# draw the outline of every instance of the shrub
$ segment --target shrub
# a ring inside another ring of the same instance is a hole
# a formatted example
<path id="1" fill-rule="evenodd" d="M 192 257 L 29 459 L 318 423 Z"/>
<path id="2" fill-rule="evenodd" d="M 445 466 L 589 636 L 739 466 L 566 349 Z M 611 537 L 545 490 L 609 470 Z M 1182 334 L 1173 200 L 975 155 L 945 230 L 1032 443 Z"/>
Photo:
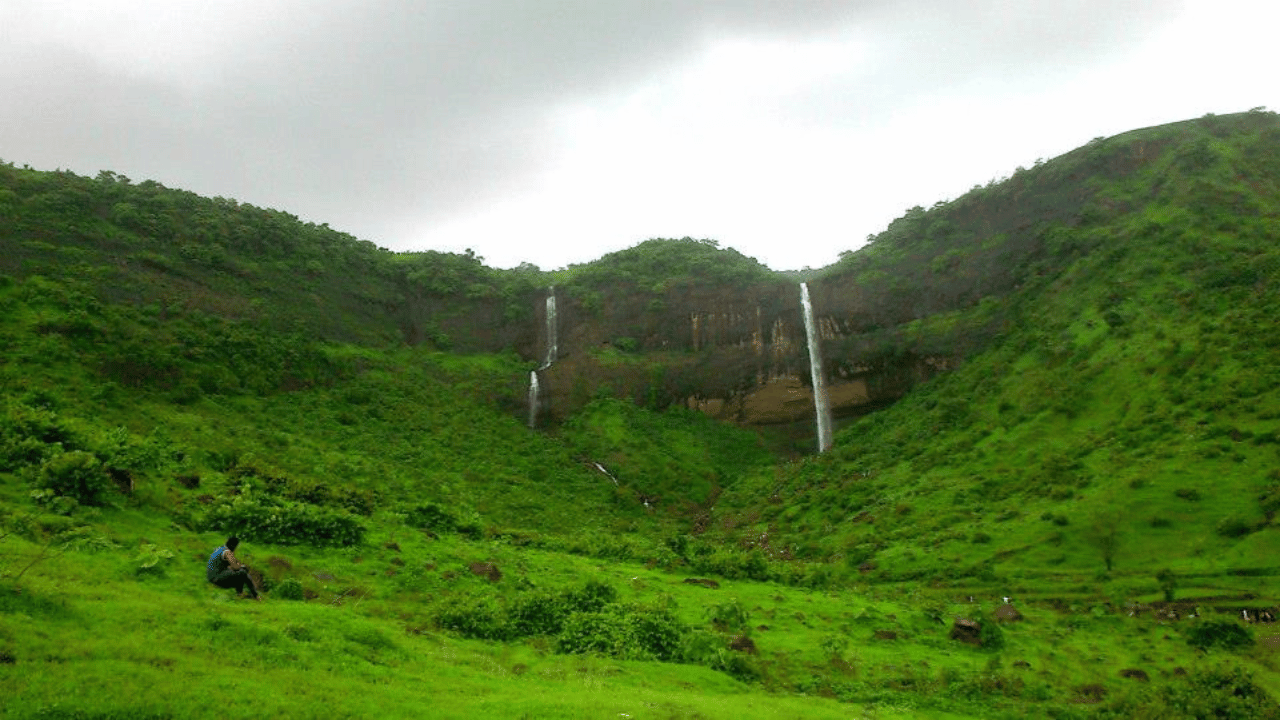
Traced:
<path id="1" fill-rule="evenodd" d="M 749 632 L 750 617 L 748 612 L 737 599 L 733 598 L 726 602 L 713 604 L 706 609 L 705 616 L 715 629 L 722 632 Z"/>
<path id="2" fill-rule="evenodd" d="M 1172 602 L 1174 599 L 1177 587 L 1177 576 L 1170 570 L 1166 568 L 1157 573 L 1156 578 L 1164 596 L 1165 601 Z"/>
<path id="3" fill-rule="evenodd" d="M 1174 711 L 1183 717 L 1206 718 L 1272 718 L 1280 716 L 1280 706 L 1265 689 L 1254 683 L 1249 672 L 1240 668 L 1217 670 L 1193 674 L 1186 683 L 1168 685 L 1161 689 L 1163 699 L 1171 710 L 1170 717 Z"/>
<path id="4" fill-rule="evenodd" d="M 1228 517 L 1220 521 L 1215 528 L 1216 533 L 1221 536 L 1229 538 L 1238 538 L 1247 535 L 1253 531 L 1252 525 L 1240 518 L 1236 517 Z"/>
<path id="5" fill-rule="evenodd" d="M 91 453 L 75 450 L 55 455 L 44 462 L 36 475 L 35 484 L 38 488 L 52 491 L 58 495 L 74 498 L 79 504 L 95 506 L 103 504 L 113 486 L 109 475 L 99 460 Z"/>
<path id="6" fill-rule="evenodd" d="M 6 413 L 0 419 L 0 471 L 12 471 L 31 465 L 36 465 L 64 450 L 82 449 L 79 437 L 57 415 L 46 409 L 17 404 L 8 407 Z"/>
<path id="7" fill-rule="evenodd" d="M 628 644 L 628 628 L 625 618 L 613 613 L 575 613 L 566 619 L 564 626 L 556 641 L 556 649 L 558 653 L 574 654 L 596 653 L 610 656 L 621 657 L 626 651 Z"/>
<path id="8" fill-rule="evenodd" d="M 1250 646 L 1255 642 L 1250 631 L 1233 621 L 1208 620 L 1196 624 L 1190 627 L 1186 634 L 1188 644 L 1206 650 L 1215 647 L 1231 650 Z"/>
<path id="9" fill-rule="evenodd" d="M 1192 488 L 1180 488 L 1175 491 L 1175 496 L 1182 499 L 1193 502 L 1201 501 L 1202 497 L 1198 489 Z"/>
<path id="10" fill-rule="evenodd" d="M 304 600 L 305 596 L 302 584 L 299 580 L 292 578 L 287 578 L 280 583 L 274 590 L 272 595 L 281 599 L 294 600 Z"/>
<path id="11" fill-rule="evenodd" d="M 515 599 L 504 609 L 488 600 L 471 609 L 467 600 L 445 605 L 437 614 L 437 622 L 441 627 L 453 630 L 467 636 L 485 639 L 513 639 L 534 636 L 552 636 L 562 633 L 568 618 L 576 614 L 597 614 L 616 601 L 618 592 L 612 585 L 592 580 L 580 587 L 553 592 L 547 591 L 523 594 Z"/>
<path id="12" fill-rule="evenodd" d="M 666 607 L 654 606 L 613 604 L 597 612 L 575 613 L 566 618 L 562 631 L 557 637 L 557 652 L 570 654 L 595 653 L 623 659 L 673 661 L 681 659 L 687 628 Z"/>
<path id="13" fill-rule="evenodd" d="M 507 640 L 508 622 L 502 610 L 492 598 L 458 597 L 450 600 L 437 610 L 435 617 L 436 624 L 441 628 L 454 631 L 468 637 L 490 640 Z"/>
<path id="14" fill-rule="evenodd" d="M 1003 632 L 1000 628 L 998 623 L 991 620 L 984 619 L 980 621 L 980 644 L 983 649 L 988 650 L 998 650 L 1003 648 L 1005 642 Z"/>
<path id="15" fill-rule="evenodd" d="M 426 502 L 409 508 L 406 513 L 406 522 L 413 527 L 441 532 L 455 532 L 474 539 L 482 536 L 482 527 L 478 517 L 474 511 L 467 508 L 449 509 L 433 502 Z"/>
<path id="16" fill-rule="evenodd" d="M 345 511 L 329 509 L 303 503 L 269 499 L 260 501 L 248 495 L 240 495 L 209 510 L 201 524 L 203 529 L 228 534 L 233 533 L 263 542 L 276 542 L 290 544 L 309 544 L 323 546 L 350 546 L 362 542 L 366 529 L 357 517 Z"/>

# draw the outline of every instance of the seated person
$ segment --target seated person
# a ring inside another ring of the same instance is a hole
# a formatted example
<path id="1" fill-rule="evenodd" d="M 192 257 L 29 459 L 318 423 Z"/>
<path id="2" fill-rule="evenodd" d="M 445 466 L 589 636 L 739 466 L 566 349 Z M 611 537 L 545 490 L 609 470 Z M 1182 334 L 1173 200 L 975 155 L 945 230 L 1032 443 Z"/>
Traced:
<path id="1" fill-rule="evenodd" d="M 233 551 L 239 546 L 239 539 L 234 536 L 227 539 L 226 543 L 215 550 L 210 557 L 207 564 L 207 580 L 221 588 L 236 588 L 238 596 L 243 594 L 246 588 L 254 599 L 262 601 L 248 573 L 248 568 L 241 564 L 235 556 Z"/>

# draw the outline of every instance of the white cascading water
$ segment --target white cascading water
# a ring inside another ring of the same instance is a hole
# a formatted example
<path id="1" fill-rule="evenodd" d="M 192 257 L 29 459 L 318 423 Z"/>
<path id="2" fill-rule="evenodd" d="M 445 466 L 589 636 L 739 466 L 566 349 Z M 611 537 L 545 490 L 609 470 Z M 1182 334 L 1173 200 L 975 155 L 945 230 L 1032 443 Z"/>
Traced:
<path id="1" fill-rule="evenodd" d="M 832 441 L 831 426 L 831 417 L 825 385 L 820 352 L 820 340 L 814 316 L 807 283 L 800 283 L 801 299 L 809 356 L 815 407 L 818 449 L 819 453 L 825 452 L 831 448 Z"/>
<path id="2" fill-rule="evenodd" d="M 537 413 L 539 397 L 539 383 L 536 371 L 530 371 L 530 381 L 528 393 L 529 412 L 528 421 L 529 428 L 532 429 L 536 427 Z"/>
<path id="3" fill-rule="evenodd" d="M 556 312 L 556 305 L 554 287 L 550 287 L 546 303 L 546 329 L 547 341 L 544 362 L 538 369 L 530 372 L 530 382 L 528 394 L 529 412 L 528 426 L 532 429 L 536 428 L 537 416 L 539 404 L 539 383 L 537 375 L 538 370 L 544 370 L 550 367 L 557 359 Z"/>
<path id="4" fill-rule="evenodd" d="M 553 287 L 552 286 L 546 299 L 546 308 L 545 312 L 547 341 L 546 352 L 543 368 L 549 367 L 556 361 L 558 352 L 557 339 L 556 301 Z"/>

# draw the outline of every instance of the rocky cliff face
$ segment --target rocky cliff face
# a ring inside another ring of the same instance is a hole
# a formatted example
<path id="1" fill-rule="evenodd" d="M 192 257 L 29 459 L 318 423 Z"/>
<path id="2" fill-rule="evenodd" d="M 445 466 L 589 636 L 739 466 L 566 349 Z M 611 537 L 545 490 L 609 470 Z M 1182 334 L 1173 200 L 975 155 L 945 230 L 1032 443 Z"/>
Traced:
<path id="1" fill-rule="evenodd" d="M 558 362 L 539 372 L 541 388 L 539 418 L 555 423 L 600 395 L 627 397 L 640 404 L 663 406 L 678 404 L 697 409 L 719 419 L 749 425 L 789 423 L 812 418 L 814 406 L 798 284 L 781 283 L 744 289 L 681 287 L 654 294 L 620 292 L 595 305 L 564 293 L 557 297 Z M 839 418 L 897 399 L 914 384 L 948 367 L 949 357 L 922 357 L 898 347 L 891 357 L 873 357 L 882 347 L 847 343 L 848 308 L 842 316 L 815 303 L 815 318 L 821 333 L 831 410 Z M 519 352 L 533 361 L 545 354 L 545 303 L 537 298 L 536 339 Z"/>

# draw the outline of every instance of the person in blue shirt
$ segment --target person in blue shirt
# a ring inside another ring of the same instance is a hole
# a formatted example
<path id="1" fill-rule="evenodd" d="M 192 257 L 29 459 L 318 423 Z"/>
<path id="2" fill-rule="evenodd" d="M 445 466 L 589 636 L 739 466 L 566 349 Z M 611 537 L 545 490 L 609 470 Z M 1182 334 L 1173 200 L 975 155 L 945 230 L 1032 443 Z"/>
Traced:
<path id="1" fill-rule="evenodd" d="M 251 597 L 258 601 L 262 601 L 249 575 L 248 568 L 238 561 L 234 553 L 239 544 L 239 538 L 233 536 L 228 538 L 225 544 L 214 551 L 207 562 L 206 574 L 209 582 L 223 588 L 235 588 L 238 595 L 243 595 L 246 588 Z"/>

